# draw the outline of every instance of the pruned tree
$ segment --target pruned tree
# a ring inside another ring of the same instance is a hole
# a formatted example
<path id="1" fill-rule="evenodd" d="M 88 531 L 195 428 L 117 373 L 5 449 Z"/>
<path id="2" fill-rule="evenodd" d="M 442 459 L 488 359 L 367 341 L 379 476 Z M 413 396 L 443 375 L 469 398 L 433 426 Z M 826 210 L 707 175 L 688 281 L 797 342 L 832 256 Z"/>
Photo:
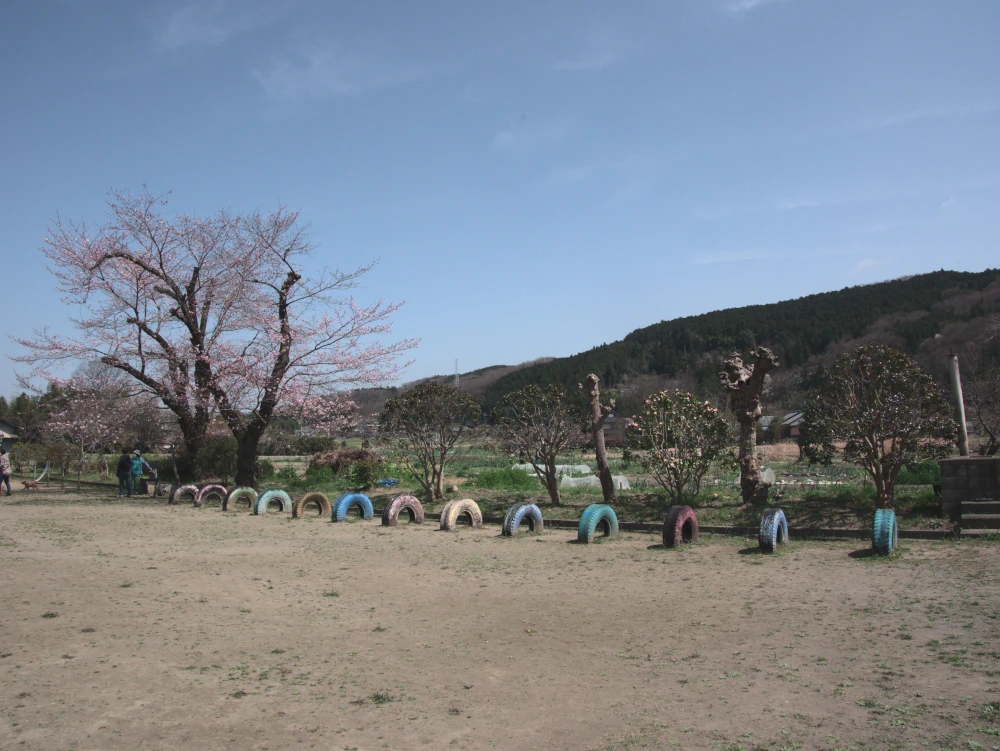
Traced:
<path id="1" fill-rule="evenodd" d="M 627 433 L 628 445 L 625 456 L 627 461 L 637 459 L 641 467 L 666 490 L 675 504 L 683 504 L 685 492 L 692 496 L 699 494 L 702 479 L 712 465 L 731 456 L 727 451 L 731 438 L 729 424 L 709 402 L 697 399 L 693 394 L 679 390 L 666 390 L 649 397 L 640 412 L 629 421 Z"/>
<path id="2" fill-rule="evenodd" d="M 982 440 L 978 448 L 980 455 L 995 456 L 1000 450 L 1000 333 L 987 337 L 984 341 L 971 347 L 966 354 L 966 377 L 963 386 L 963 391 L 969 414 Z"/>
<path id="3" fill-rule="evenodd" d="M 838 452 L 837 443 L 843 441 L 842 457 L 861 466 L 875 482 L 877 506 L 892 508 L 897 477 L 903 466 L 922 460 L 946 455 L 954 444 L 957 432 L 952 405 L 940 386 L 909 357 L 890 347 L 874 344 L 864 346 L 841 356 L 825 375 L 823 381 L 807 400 L 804 418 L 809 438 L 805 451 L 811 461 L 829 462 Z"/>
<path id="4" fill-rule="evenodd" d="M 425 382 L 395 398 L 388 400 L 380 416 L 379 425 L 379 436 L 420 484 L 429 500 L 440 500 L 443 496 L 444 468 L 450 453 L 458 441 L 476 428 L 481 418 L 481 407 L 471 396 L 452 387 L 429 382 Z"/>
<path id="5" fill-rule="evenodd" d="M 325 270 L 307 271 L 304 261 L 311 248 L 297 214 L 282 207 L 271 213 L 236 215 L 224 210 L 208 218 L 180 215 L 167 220 L 160 213 L 167 201 L 144 190 L 139 196 L 118 192 L 111 194 L 109 222 L 93 230 L 57 219 L 43 249 L 66 302 L 81 309 L 73 338 L 36 330 L 33 338 L 16 340 L 30 351 L 14 359 L 33 367 L 25 377 L 50 377 L 66 361 L 100 361 L 127 374 L 175 414 L 189 460 L 195 458 L 216 410 L 239 443 L 236 483 L 254 486 L 258 442 L 281 406 L 291 412 L 318 400 L 335 400 L 342 389 L 358 384 L 377 385 L 395 378 L 399 371 L 396 355 L 416 345 L 413 340 L 384 344 L 370 338 L 387 332 L 396 304 L 361 305 L 344 295 L 373 265 L 346 272 Z"/>
<path id="6" fill-rule="evenodd" d="M 613 399 L 602 406 L 598 376 L 590 373 L 579 387 L 588 403 L 589 414 L 585 421 L 586 429 L 590 434 L 594 443 L 597 467 L 597 472 L 601 485 L 605 503 L 612 504 L 616 499 L 616 493 L 607 453 L 604 436 L 604 424 L 607 417 L 613 412 L 615 404 Z"/>
<path id="7" fill-rule="evenodd" d="M 740 485 L 743 502 L 748 504 L 766 501 L 768 486 L 762 482 L 760 458 L 757 453 L 756 439 L 757 429 L 762 413 L 760 404 L 767 374 L 779 364 L 773 352 L 765 347 L 756 347 L 750 353 L 751 362 L 745 363 L 737 352 L 722 361 L 722 370 L 719 374 L 721 386 L 730 394 L 730 407 L 737 421 L 740 433 L 738 459 L 740 470 Z"/>
<path id="8" fill-rule="evenodd" d="M 556 383 L 545 390 L 533 384 L 505 395 L 495 413 L 494 423 L 509 455 L 524 459 L 532 465 L 537 475 L 542 478 L 553 505 L 560 505 L 559 480 L 556 468 L 558 453 L 581 444 L 580 418 L 578 405 L 568 400 L 566 389 Z"/>

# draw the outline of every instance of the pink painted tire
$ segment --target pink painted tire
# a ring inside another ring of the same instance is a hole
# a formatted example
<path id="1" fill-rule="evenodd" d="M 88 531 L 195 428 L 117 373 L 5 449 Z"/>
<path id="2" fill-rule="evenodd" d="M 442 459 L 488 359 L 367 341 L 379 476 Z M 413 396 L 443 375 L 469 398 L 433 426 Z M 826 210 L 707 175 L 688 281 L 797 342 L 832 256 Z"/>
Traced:
<path id="1" fill-rule="evenodd" d="M 424 520 L 424 511 L 422 505 L 418 499 L 411 495 L 401 494 L 390 499 L 382 512 L 381 524 L 386 527 L 397 526 L 400 513 L 406 511 L 411 524 L 422 524 Z"/>
<path id="2" fill-rule="evenodd" d="M 219 497 L 220 502 L 224 502 L 227 495 L 227 489 L 220 485 L 212 484 L 205 486 L 199 490 L 194 500 L 194 505 L 197 509 L 203 507 L 206 499 L 210 496 L 214 495 Z"/>
<path id="3" fill-rule="evenodd" d="M 671 507 L 664 524 L 663 531 L 663 546 L 673 548 L 685 543 L 697 542 L 699 534 L 698 522 L 694 510 L 689 506 L 682 506 L 676 505 Z"/>
<path id="4" fill-rule="evenodd" d="M 192 501 L 197 505 L 196 500 L 200 489 L 195 485 L 184 485 L 176 488 L 171 492 L 168 503 L 172 504 L 179 503 L 185 495 L 190 495 Z"/>

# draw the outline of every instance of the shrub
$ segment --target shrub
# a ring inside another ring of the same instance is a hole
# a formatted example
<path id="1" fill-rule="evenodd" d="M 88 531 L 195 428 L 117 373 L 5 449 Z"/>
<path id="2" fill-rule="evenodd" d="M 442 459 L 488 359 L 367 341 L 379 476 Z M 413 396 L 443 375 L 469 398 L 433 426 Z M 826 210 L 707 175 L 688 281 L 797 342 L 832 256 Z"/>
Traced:
<path id="1" fill-rule="evenodd" d="M 380 478 L 383 467 L 383 463 L 379 461 L 363 460 L 352 463 L 344 472 L 339 473 L 339 476 L 344 476 L 350 485 L 351 489 L 360 490 L 367 490 L 374 486 L 376 482 Z"/>
<path id="2" fill-rule="evenodd" d="M 285 465 L 274 474 L 275 481 L 283 485 L 294 485 L 299 482 L 299 478 L 294 468 L 288 465 Z"/>
<path id="3" fill-rule="evenodd" d="M 198 453 L 196 459 L 196 467 L 200 476 L 217 479 L 223 482 L 235 475 L 237 466 L 237 440 L 231 436 L 207 439 Z"/>
<path id="4" fill-rule="evenodd" d="M 927 460 L 920 462 L 912 463 L 900 470 L 897 480 L 897 484 L 904 485 L 929 485 L 941 479 L 941 472 L 939 464 L 933 460 Z"/>
<path id="5" fill-rule="evenodd" d="M 713 463 L 725 460 L 730 436 L 729 427 L 718 411 L 706 401 L 702 402 L 692 394 L 679 390 L 668 390 L 652 395 L 646 400 L 642 411 L 629 422 L 627 430 L 628 447 L 624 455 L 625 461 L 637 460 L 643 470 L 667 491 L 675 503 L 682 503 L 686 493 L 691 496 L 698 494 L 703 477 Z"/>
<path id="6" fill-rule="evenodd" d="M 475 479 L 475 484 L 478 488 L 522 491 L 537 490 L 540 483 L 534 474 L 519 469 L 505 468 L 506 469 L 483 470 Z"/>
<path id="7" fill-rule="evenodd" d="M 263 458 L 257 458 L 257 464 L 256 475 L 258 479 L 263 480 L 271 479 L 275 474 L 275 469 L 273 464 L 270 460 Z"/>
<path id="8" fill-rule="evenodd" d="M 333 449 L 329 451 L 318 453 L 311 458 L 309 468 L 330 468 L 334 474 L 343 474 L 354 464 L 361 462 L 381 465 L 384 461 L 382 457 L 369 449 Z"/>

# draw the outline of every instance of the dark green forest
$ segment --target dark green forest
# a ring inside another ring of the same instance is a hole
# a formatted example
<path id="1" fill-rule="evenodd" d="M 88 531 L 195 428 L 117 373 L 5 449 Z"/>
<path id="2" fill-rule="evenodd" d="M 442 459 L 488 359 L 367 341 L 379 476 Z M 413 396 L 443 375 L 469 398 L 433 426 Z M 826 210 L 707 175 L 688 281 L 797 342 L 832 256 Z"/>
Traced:
<path id="1" fill-rule="evenodd" d="M 892 330 L 912 353 L 946 323 L 980 317 L 994 311 L 977 302 L 965 313 L 943 302 L 963 292 L 979 292 L 994 283 L 1000 283 L 1000 271 L 992 269 L 977 273 L 942 271 L 823 293 L 770 304 L 733 308 L 661 322 L 632 332 L 620 341 L 600 346 L 582 353 L 537 364 L 510 373 L 495 381 L 485 395 L 486 408 L 496 404 L 505 393 L 533 384 L 559 383 L 573 389 L 587 373 L 597 373 L 604 386 L 613 388 L 635 376 L 650 374 L 674 376 L 685 370 L 714 378 L 716 369 L 713 358 L 733 351 L 744 352 L 757 345 L 772 347 L 785 369 L 801 366 L 812 357 L 823 354 L 831 344 L 864 336 L 876 322 L 888 316 L 927 311 L 925 315 L 893 325 Z"/>

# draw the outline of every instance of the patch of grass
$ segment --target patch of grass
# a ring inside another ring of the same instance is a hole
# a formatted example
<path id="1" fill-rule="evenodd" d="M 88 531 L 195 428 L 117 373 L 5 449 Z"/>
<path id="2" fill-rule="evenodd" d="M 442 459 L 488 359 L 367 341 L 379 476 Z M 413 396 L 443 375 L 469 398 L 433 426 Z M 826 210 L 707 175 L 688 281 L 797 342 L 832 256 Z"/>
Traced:
<path id="1" fill-rule="evenodd" d="M 328 590 L 323 593 L 324 598 L 325 597 L 339 597 L 339 592 L 336 590 Z"/>
<path id="2" fill-rule="evenodd" d="M 522 470 L 510 468 L 503 469 L 488 469 L 480 472 L 474 481 L 476 487 L 489 489 L 523 491 L 540 489 L 540 482 L 534 475 Z"/>
<path id="3" fill-rule="evenodd" d="M 248 695 L 248 693 L 242 690 L 239 690 L 231 694 L 230 693 L 231 698 L 238 699 L 242 698 Z"/>
<path id="4" fill-rule="evenodd" d="M 58 612 L 52 611 L 48 611 L 44 613 L 43 613 L 41 617 L 44 618 L 54 618 L 58 617 Z"/>

